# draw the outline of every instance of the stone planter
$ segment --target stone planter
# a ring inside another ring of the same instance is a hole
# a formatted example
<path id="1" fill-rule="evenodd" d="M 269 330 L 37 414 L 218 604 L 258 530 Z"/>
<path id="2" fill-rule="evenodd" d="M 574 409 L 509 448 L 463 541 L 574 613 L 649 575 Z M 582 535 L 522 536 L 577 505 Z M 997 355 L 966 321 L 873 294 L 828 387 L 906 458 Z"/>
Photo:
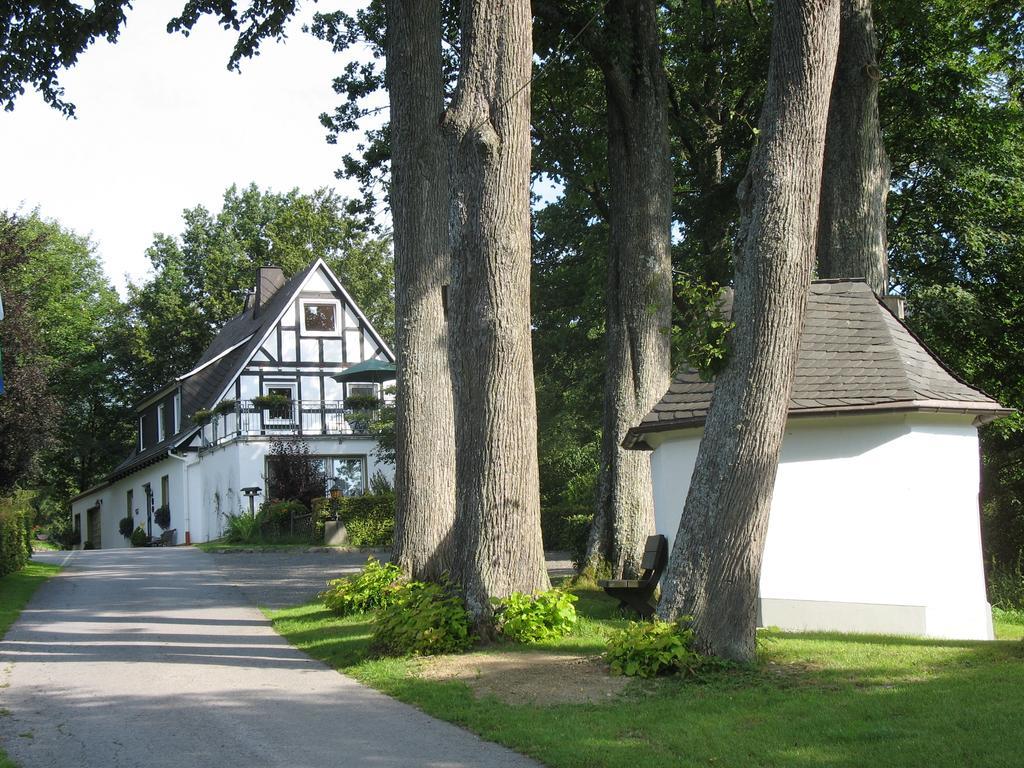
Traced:
<path id="1" fill-rule="evenodd" d="M 324 524 L 324 544 L 328 546 L 339 546 L 347 544 L 347 532 L 343 522 L 336 520 L 327 520 Z"/>

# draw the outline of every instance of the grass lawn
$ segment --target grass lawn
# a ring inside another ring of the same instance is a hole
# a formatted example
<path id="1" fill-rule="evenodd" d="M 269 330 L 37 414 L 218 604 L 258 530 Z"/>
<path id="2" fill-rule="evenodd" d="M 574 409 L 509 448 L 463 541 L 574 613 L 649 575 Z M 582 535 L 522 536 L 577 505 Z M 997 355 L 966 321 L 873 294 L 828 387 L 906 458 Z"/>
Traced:
<path id="1" fill-rule="evenodd" d="M 698 680 L 673 678 L 629 682 L 621 694 L 604 702 L 545 706 L 506 703 L 491 696 L 478 699 L 468 683 L 421 678 L 419 660 L 365 658 L 370 632 L 369 617 L 338 619 L 318 605 L 268 612 L 276 630 L 305 652 L 382 691 L 553 766 L 729 766 L 952 766 L 1018 766 L 1024 764 L 1024 642 L 1024 614 L 997 613 L 998 642 L 966 642 L 865 635 L 760 633 L 758 664 L 753 668 L 711 673 Z M 584 617 L 575 635 L 539 647 L 546 653 L 599 654 L 608 631 L 624 625 L 612 602 L 598 591 L 579 590 L 578 612 Z M 531 651 L 501 644 L 486 649 L 529 665 Z M 573 685 L 571 676 L 553 685 Z"/>
<path id="2" fill-rule="evenodd" d="M 30 562 L 23 570 L 0 577 L 0 640 L 4 637 L 38 587 L 47 579 L 60 571 L 60 566 Z M 18 768 L 14 764 L 0 748 L 0 768 Z"/>
<path id="3" fill-rule="evenodd" d="M 214 541 L 192 544 L 197 548 L 205 552 L 217 552 L 225 550 L 250 551 L 305 551 L 311 548 L 324 549 L 326 545 L 318 544 L 312 544 L 307 541 L 288 543 L 229 543 L 224 541 L 216 540 Z M 341 547 L 329 547 L 333 549 L 347 550 L 353 548 Z"/>

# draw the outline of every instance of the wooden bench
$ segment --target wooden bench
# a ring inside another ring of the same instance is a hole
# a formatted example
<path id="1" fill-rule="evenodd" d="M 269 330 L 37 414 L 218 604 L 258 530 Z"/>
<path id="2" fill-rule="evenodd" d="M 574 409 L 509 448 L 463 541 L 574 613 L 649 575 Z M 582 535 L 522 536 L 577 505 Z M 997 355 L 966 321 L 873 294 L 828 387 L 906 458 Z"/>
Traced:
<path id="1" fill-rule="evenodd" d="M 653 602 L 653 596 L 668 561 L 668 549 L 666 536 L 654 535 L 647 538 L 641 565 L 642 572 L 639 579 L 598 580 L 598 585 L 602 587 L 607 594 L 619 600 L 621 608 L 630 608 L 638 612 L 642 618 L 648 619 L 653 616 L 656 606 Z"/>
<path id="2" fill-rule="evenodd" d="M 176 535 L 176 529 L 168 529 L 163 531 L 160 536 L 151 538 L 150 542 L 150 546 L 154 547 L 169 546 L 173 546 Z"/>

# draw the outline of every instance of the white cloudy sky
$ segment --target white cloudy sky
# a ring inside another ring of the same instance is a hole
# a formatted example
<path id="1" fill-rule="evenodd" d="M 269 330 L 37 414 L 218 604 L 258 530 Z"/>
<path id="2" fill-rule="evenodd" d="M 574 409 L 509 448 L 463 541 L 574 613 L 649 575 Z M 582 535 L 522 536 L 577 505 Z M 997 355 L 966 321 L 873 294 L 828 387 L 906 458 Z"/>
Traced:
<path id="1" fill-rule="evenodd" d="M 126 275 L 138 279 L 148 271 L 144 252 L 154 232 L 179 233 L 182 210 L 200 203 L 217 210 L 224 190 L 231 184 L 253 183 L 279 191 L 333 186 L 344 194 L 356 194 L 355 187 L 333 178 L 344 147 L 327 145 L 317 116 L 338 103 L 330 87 L 331 77 L 340 71 L 344 59 L 294 25 L 285 44 L 265 43 L 261 56 L 243 63 L 241 75 L 225 69 L 233 38 L 207 17 L 189 37 L 166 34 L 166 23 L 182 5 L 181 0 L 145 0 L 130 12 L 117 44 L 98 43 L 81 55 L 78 65 L 61 77 L 68 98 L 77 105 L 77 120 L 67 120 L 28 90 L 11 113 L 0 112 L 0 143 L 4 157 L 0 177 L 0 210 L 40 211 L 93 240 L 113 283 L 123 290 Z"/>

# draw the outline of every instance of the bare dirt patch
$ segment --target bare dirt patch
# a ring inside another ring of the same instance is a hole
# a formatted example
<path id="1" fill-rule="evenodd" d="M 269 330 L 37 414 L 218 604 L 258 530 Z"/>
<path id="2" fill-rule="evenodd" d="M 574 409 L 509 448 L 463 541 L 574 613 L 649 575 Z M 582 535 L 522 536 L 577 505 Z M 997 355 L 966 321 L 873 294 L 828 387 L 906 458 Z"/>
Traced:
<path id="1" fill-rule="evenodd" d="M 419 671 L 421 677 L 434 680 L 456 680 L 467 683 L 478 698 L 491 696 L 510 704 L 548 705 L 607 701 L 620 693 L 628 683 L 628 678 L 610 675 L 606 666 L 600 657 L 533 652 L 525 653 L 484 653 L 435 657 L 423 661 Z"/>

